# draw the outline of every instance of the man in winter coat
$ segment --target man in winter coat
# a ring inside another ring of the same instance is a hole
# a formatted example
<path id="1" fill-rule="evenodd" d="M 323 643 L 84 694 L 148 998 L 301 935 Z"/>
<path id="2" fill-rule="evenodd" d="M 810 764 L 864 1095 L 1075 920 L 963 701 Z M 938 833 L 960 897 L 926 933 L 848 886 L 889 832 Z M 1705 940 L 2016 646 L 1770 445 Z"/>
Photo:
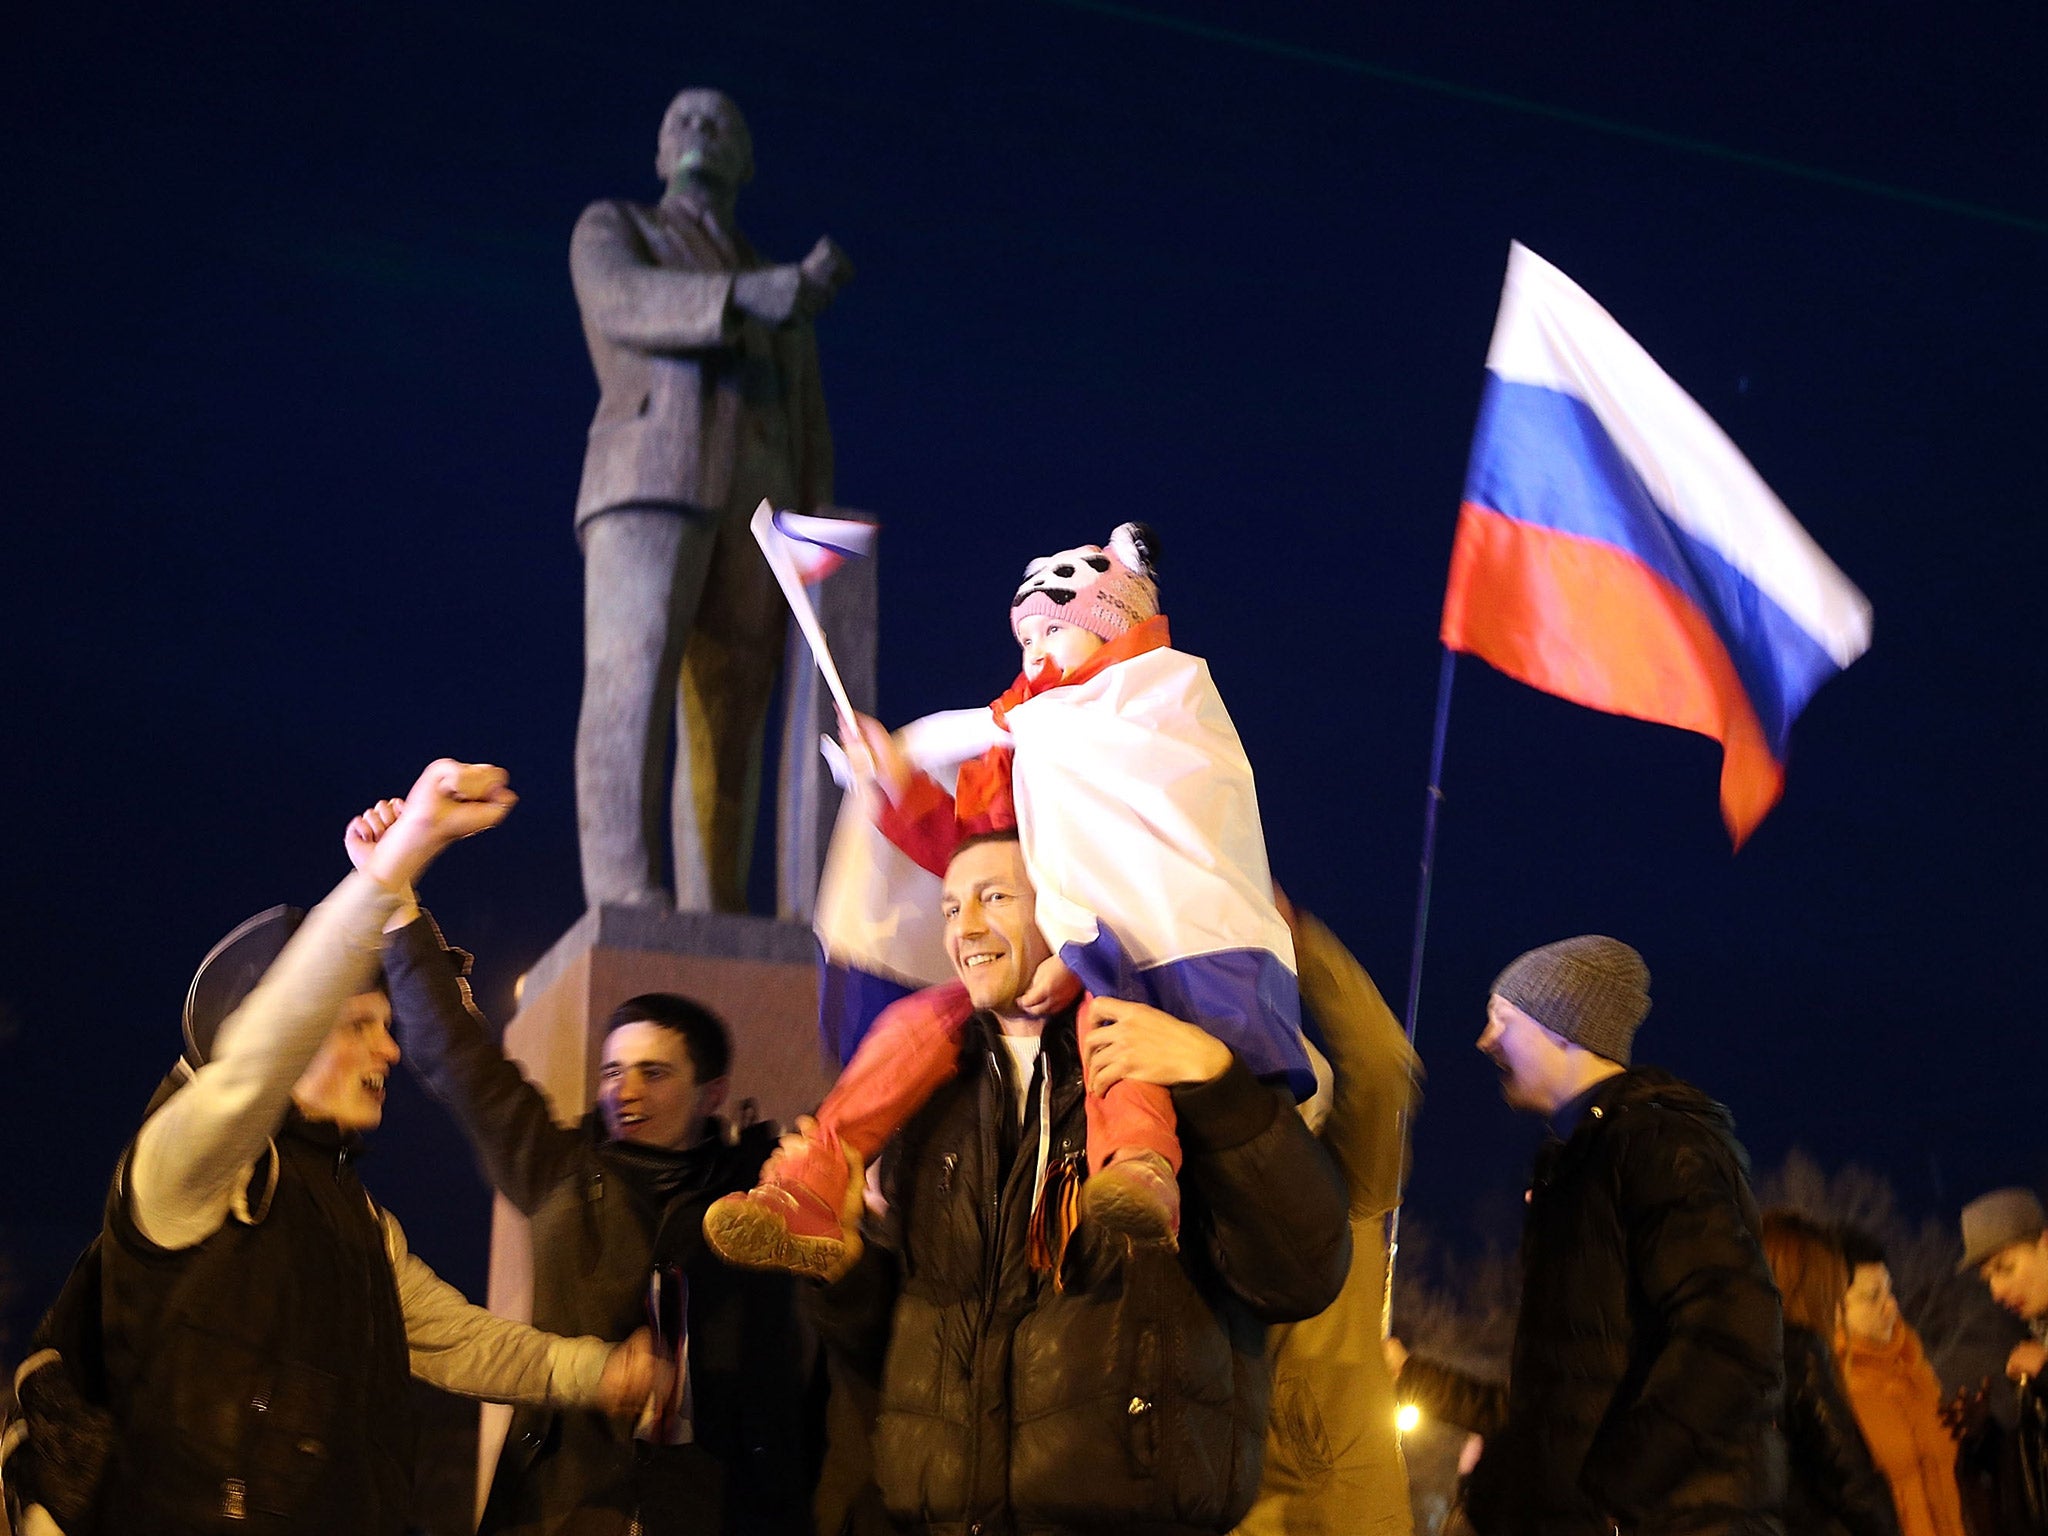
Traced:
<path id="1" fill-rule="evenodd" d="M 1274 1385 L 1259 1500 L 1236 1529 L 1240 1536 L 1406 1536 L 1413 1524 L 1406 1475 L 1395 1426 L 1397 1402 L 1381 1347 L 1387 1262 L 1385 1218 L 1399 1201 L 1407 1147 L 1406 1122 L 1419 1097 L 1419 1066 L 1413 1049 L 1368 973 L 1322 921 L 1280 900 L 1293 937 L 1303 1004 L 1317 1025 L 1328 1056 L 1331 1083 L 1304 1109 L 1344 1179 L 1350 1198 L 1353 1260 L 1341 1295 L 1317 1317 L 1271 1329 Z"/>
<path id="2" fill-rule="evenodd" d="M 669 993 L 637 996 L 615 1010 L 601 1053 L 599 1102 L 574 1128 L 556 1125 L 548 1100 L 504 1054 L 466 984 L 469 956 L 447 944 L 432 918 L 422 913 L 389 936 L 384 955 L 395 1021 L 410 1064 L 461 1123 L 490 1181 L 531 1223 L 534 1319 L 539 1326 L 621 1338 L 650 1323 L 678 1371 L 675 1394 L 653 1421 L 633 1424 L 543 1404 L 519 1408 L 506 1438 L 479 1529 L 528 1536 L 809 1535 L 810 1461 L 805 1433 L 807 1365 L 790 1277 L 737 1272 L 717 1261 L 702 1241 L 702 1212 L 718 1196 L 751 1186 L 774 1141 L 769 1126 L 731 1127 L 715 1118 L 729 1081 L 730 1041 L 723 1024 L 703 1006 Z M 394 802 L 382 802 L 351 824 L 351 849 L 377 847 L 393 821 Z"/>
<path id="3" fill-rule="evenodd" d="M 372 1203 L 355 1174 L 360 1135 L 382 1122 L 386 1073 L 397 1058 L 385 997 L 374 989 L 381 929 L 403 906 L 408 885 L 447 844 L 500 822 L 514 801 L 500 769 L 442 761 L 429 766 L 403 804 L 397 830 L 301 924 L 279 911 L 242 927 L 203 967 L 191 993 L 233 992 L 232 1013 L 200 1022 L 188 1004 L 186 1077 L 147 1118 L 116 1174 L 99 1251 L 105 1374 L 116 1447 L 97 1529 L 128 1532 L 277 1531 L 392 1536 L 407 1528 L 414 1447 L 408 1373 L 460 1393 L 503 1401 L 633 1411 L 654 1385 L 655 1361 L 644 1340 L 614 1349 L 596 1338 L 556 1339 L 471 1306 L 408 1250 L 397 1221 Z M 247 937 L 265 952 L 259 964 L 233 942 Z"/>
<path id="4" fill-rule="evenodd" d="M 1018 1004 L 1047 948 L 1035 925 L 1034 896 L 1014 833 L 967 840 L 947 866 L 943 903 L 946 951 L 975 1008 L 957 1069 L 896 1138 L 881 1167 L 889 1217 L 810 1298 L 824 1342 L 880 1387 L 872 1465 L 885 1505 L 903 1530 L 948 1533 L 1142 1531 L 1154 1536 L 1227 1531 L 1246 1513 L 1257 1490 L 1269 1392 L 1265 1325 L 1313 1316 L 1338 1296 L 1351 1253 L 1343 1184 L 1282 1090 L 1262 1086 L 1213 1035 L 1149 1007 L 1100 999 L 1086 1072 L 1092 1092 L 1126 1078 L 1171 1087 L 1184 1149 L 1180 1244 L 1114 1241 L 1073 1215 L 1087 1158 L 1083 1074 L 1071 1009 L 1046 1020 Z"/>
<path id="5" fill-rule="evenodd" d="M 1554 1134 L 1538 1156 L 1524 1217 L 1522 1298 L 1507 1384 L 1485 1384 L 1388 1344 L 1403 1399 L 1487 1438 L 1467 1491 L 1467 1515 L 1480 1533 L 1607 1536 L 1610 1531 L 1776 1535 L 1785 1487 L 1785 1451 L 1774 1422 L 1783 1388 L 1781 1314 L 1746 1177 L 1747 1160 L 1725 1108 L 1665 1072 L 1630 1064 L 1633 1034 L 1649 1010 L 1648 972 L 1636 951 L 1610 938 L 1584 935 L 1523 954 L 1495 980 L 1479 1048 L 1497 1064 L 1509 1105 L 1547 1118 Z"/>
<path id="6" fill-rule="evenodd" d="M 1985 1412 L 1984 1393 L 1960 1396 L 1950 1415 L 1962 1434 L 1961 1468 L 1974 1484 L 1989 1482 L 1988 1500 L 1994 1507 L 2002 1536 L 2037 1536 L 2048 1531 L 2048 1349 L 2040 1340 L 2048 1325 L 2048 1218 L 2033 1191 L 2011 1187 L 1983 1194 L 1964 1208 L 1961 1219 L 1964 1253 L 1957 1274 L 1976 1272 L 1988 1285 L 1992 1300 L 2027 1324 L 2032 1335 L 2012 1347 L 2006 1373 L 2016 1388 L 2018 1416 L 2009 1430 Z"/>

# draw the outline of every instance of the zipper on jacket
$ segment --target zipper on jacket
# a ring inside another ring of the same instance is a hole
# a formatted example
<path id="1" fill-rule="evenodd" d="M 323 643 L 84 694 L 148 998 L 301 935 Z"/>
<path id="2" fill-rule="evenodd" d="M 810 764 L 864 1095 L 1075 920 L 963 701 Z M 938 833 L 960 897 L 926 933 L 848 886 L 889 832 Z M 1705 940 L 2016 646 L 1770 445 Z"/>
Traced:
<path id="1" fill-rule="evenodd" d="M 998 1293 L 1003 1252 L 1001 1241 L 1001 1203 L 1008 1179 L 992 1176 L 1000 1165 L 1000 1146 L 994 1113 L 1007 1114 L 1011 1102 L 995 1047 L 987 1051 L 979 1114 L 984 1167 L 993 1184 L 983 1248 L 985 1282 L 982 1306 L 968 1357 L 978 1371 Z M 975 1413 L 970 1427 L 968 1513 L 971 1517 L 981 1498 L 980 1471 L 981 1414 Z M 1049 1101 L 1053 1086 L 1049 1065 L 1039 1078 L 1040 1091 Z M 942 1186 L 959 1162 L 957 1155 L 948 1154 L 941 1171 Z M 1058 1106 L 1060 1117 L 1071 1111 L 1071 1101 Z M 968 1528 L 971 1533 L 981 1530 L 981 1522 L 973 1519 Z M 1019 1159 L 1024 1155 L 1020 1132 Z"/>
<path id="2" fill-rule="evenodd" d="M 994 1047 L 986 1055 L 987 1068 L 979 1097 L 978 1114 L 985 1177 L 989 1177 L 993 1191 L 983 1239 L 984 1293 L 969 1352 L 970 1367 L 978 1376 L 999 1283 L 1000 1250 L 999 1234 L 1002 1181 L 992 1175 L 1000 1163 L 1000 1144 L 991 1108 L 1007 1109 L 1007 1089 Z M 969 1477 L 966 1513 L 972 1514 L 980 1500 L 981 1414 L 972 1417 L 968 1463 Z"/>

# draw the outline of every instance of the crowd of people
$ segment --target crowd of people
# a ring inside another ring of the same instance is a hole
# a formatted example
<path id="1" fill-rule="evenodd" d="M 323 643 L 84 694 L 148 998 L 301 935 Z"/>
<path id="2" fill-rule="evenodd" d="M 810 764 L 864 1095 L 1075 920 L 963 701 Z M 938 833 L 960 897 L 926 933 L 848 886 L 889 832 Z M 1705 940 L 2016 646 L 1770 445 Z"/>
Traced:
<path id="1" fill-rule="evenodd" d="M 2010 1422 L 1992 1413 L 1990 1381 L 1946 1398 L 1918 1336 L 1900 1315 L 1883 1246 L 1854 1227 L 1831 1227 L 1787 1209 L 1758 1212 L 1728 1111 L 1689 1085 L 1632 1060 L 1634 1034 L 1649 1010 L 1648 971 L 1635 950 L 1592 935 L 1524 954 L 1496 979 L 1479 1045 L 1500 1067 L 1509 1104 L 1544 1117 L 1550 1129 L 1531 1178 L 1521 1254 L 1523 1283 L 1508 1379 L 1486 1382 L 1385 1340 L 1399 1395 L 1473 1436 L 1478 1459 L 1464 1474 L 1458 1521 L 1479 1533 L 1572 1531 L 1783 1532 L 1788 1536 L 2022 1536 L 2048 1529 L 2048 1454 L 2040 1374 L 2048 1355 L 2048 1218 L 2031 1190 L 1994 1190 L 1962 1210 L 1960 1275 L 1975 1274 L 2032 1333 L 2006 1360 L 2015 1398 Z"/>
<path id="2" fill-rule="evenodd" d="M 1248 923 L 1280 944 L 1172 994 L 1122 995 L 1046 934 L 1083 891 L 1048 857 L 1041 736 L 1024 731 L 940 788 L 871 720 L 843 725 L 865 815 L 936 877 L 950 980 L 890 1005 L 825 1103 L 782 1137 L 723 1115 L 738 1034 L 692 999 L 656 992 L 623 1002 L 601 1040 L 598 1102 L 569 1127 L 503 1050 L 466 983 L 469 959 L 416 903 L 419 878 L 451 844 L 502 822 L 516 801 L 502 769 L 444 760 L 346 824 L 351 873 L 304 918 L 281 908 L 241 926 L 203 962 L 187 1001 L 184 1050 L 112 1174 L 102 1228 L 22 1364 L 3 1474 L 21 1531 L 400 1533 L 409 1529 L 414 1438 L 408 1377 L 517 1409 L 483 1507 L 481 1530 L 574 1536 L 905 1531 L 952 1535 L 1408 1532 L 1397 1401 L 1478 1437 L 1457 1518 L 1484 1536 L 1665 1532 L 1771 1536 L 2023 1536 L 2048 1532 L 2048 1347 L 2014 1348 L 2017 1415 L 1996 1416 L 1986 1390 L 1945 1399 L 1870 1239 L 1757 1207 L 1727 1109 L 1633 1054 L 1651 997 L 1644 959 L 1616 938 L 1578 935 L 1520 955 L 1492 983 L 1479 1039 L 1510 1105 L 1547 1123 L 1526 1199 L 1518 1323 L 1506 1378 L 1482 1381 L 1385 1336 L 1386 1216 L 1398 1202 L 1420 1068 L 1373 982 L 1330 930 L 1270 885 L 1261 841 L 1148 825 L 1257 880 Z M 1205 672 L 1170 650 L 1144 530 L 1036 561 L 1010 609 L 1025 668 L 997 715 L 1066 689 L 1123 730 L 1158 730 L 1160 687 L 1215 727 Z M 533 1324 L 493 1317 L 435 1277 L 358 1178 L 356 1155 L 403 1060 L 457 1119 L 492 1183 L 531 1222 Z M 2048 1331 L 2048 1218 L 2031 1192 L 1998 1190 L 1962 1211 L 1963 1261 L 1999 1304 Z M 1226 999 L 1219 974 L 1255 990 L 1264 1012 Z"/>

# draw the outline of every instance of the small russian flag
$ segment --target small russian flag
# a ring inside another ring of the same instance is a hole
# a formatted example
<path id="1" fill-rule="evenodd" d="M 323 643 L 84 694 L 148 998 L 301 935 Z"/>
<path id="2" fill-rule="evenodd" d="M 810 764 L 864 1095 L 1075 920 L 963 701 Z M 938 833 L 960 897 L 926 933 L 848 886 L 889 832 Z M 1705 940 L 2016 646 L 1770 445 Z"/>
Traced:
<path id="1" fill-rule="evenodd" d="M 1781 796 L 1791 724 L 1818 688 L 1869 648 L 1872 607 L 1802 528 L 1721 429 L 1595 301 L 1556 268 L 1517 243 L 1511 252 L 1464 493 L 1441 626 L 1445 646 L 1477 655 L 1508 676 L 1588 707 L 1692 730 L 1722 742 L 1720 797 L 1724 820 L 1738 848 Z"/>
<path id="2" fill-rule="evenodd" d="M 849 560 L 872 556 L 880 525 L 868 520 L 774 511 L 771 526 L 781 537 L 782 547 L 806 586 L 815 586 Z"/>

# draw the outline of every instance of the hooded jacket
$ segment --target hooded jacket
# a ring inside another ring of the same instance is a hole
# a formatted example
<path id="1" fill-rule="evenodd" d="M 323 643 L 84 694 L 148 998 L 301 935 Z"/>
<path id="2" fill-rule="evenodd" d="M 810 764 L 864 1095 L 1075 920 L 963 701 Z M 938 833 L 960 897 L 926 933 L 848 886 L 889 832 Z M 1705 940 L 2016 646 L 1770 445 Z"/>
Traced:
<path id="1" fill-rule="evenodd" d="M 1786 1481 L 1784 1445 L 1775 1423 L 1784 1387 L 1780 1306 L 1761 1247 L 1745 1155 L 1725 1107 L 1655 1067 L 1636 1066 L 1606 1080 L 1566 1141 L 1551 1140 L 1538 1156 L 1525 1216 L 1521 1305 L 1507 1384 L 1486 1384 L 1424 1359 L 1409 1360 L 1400 1380 L 1402 1394 L 1432 1414 L 1486 1436 L 1486 1450 L 1467 1488 L 1467 1514 L 1483 1536 L 1608 1536 L 1613 1531 L 1778 1536 Z"/>
<path id="2" fill-rule="evenodd" d="M 938 1090 L 894 1142 L 882 1168 L 891 1214 L 847 1276 L 810 1294 L 821 1335 L 851 1369 L 880 1382 L 873 1471 L 890 1513 L 902 1529 L 972 1536 L 1047 1536 L 1061 1532 L 1220 1533 L 1244 1515 L 1256 1491 L 1268 1401 L 1265 1324 L 1312 1316 L 1338 1295 L 1351 1253 L 1342 1184 L 1281 1090 L 1265 1088 L 1236 1061 L 1217 1081 L 1173 1090 L 1185 1155 L 1181 1246 L 1114 1251 L 1083 1222 L 1067 1250 L 1060 1285 L 1029 1263 L 1029 1239 L 1042 1133 L 1050 1170 L 1084 1170 L 1087 1141 L 1072 1012 L 1048 1023 L 1020 1127 L 1004 1049 L 990 1015 L 969 1023 L 956 1078 Z"/>

